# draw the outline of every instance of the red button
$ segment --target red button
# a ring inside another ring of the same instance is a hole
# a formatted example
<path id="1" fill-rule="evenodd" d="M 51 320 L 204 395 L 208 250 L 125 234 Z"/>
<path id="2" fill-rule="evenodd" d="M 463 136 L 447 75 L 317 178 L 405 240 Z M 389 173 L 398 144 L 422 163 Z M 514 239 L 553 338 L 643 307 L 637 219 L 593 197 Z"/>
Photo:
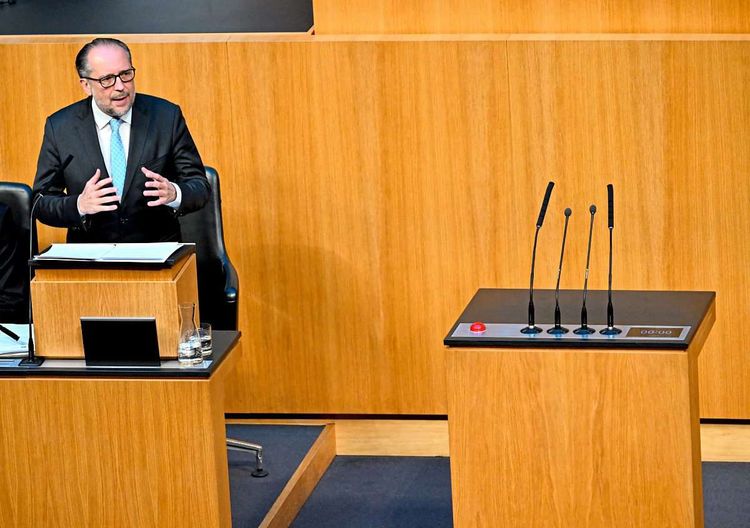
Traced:
<path id="1" fill-rule="evenodd" d="M 486 330 L 486 326 L 484 323 L 480 322 L 476 322 L 471 325 L 470 330 L 470 331 L 474 333 L 481 334 L 485 332 Z"/>

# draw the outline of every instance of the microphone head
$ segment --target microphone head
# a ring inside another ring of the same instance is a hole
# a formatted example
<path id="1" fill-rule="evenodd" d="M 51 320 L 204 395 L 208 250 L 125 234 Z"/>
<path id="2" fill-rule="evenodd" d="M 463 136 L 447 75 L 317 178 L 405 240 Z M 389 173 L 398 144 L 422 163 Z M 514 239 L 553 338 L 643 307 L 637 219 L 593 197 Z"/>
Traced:
<path id="1" fill-rule="evenodd" d="M 596 213 L 597 209 L 595 205 L 593 204 L 592 204 L 589 209 L 591 215 L 594 215 Z"/>
<path id="2" fill-rule="evenodd" d="M 613 187 L 612 183 L 607 185 L 608 201 L 608 226 L 611 230 L 614 226 L 614 206 Z"/>
<path id="3" fill-rule="evenodd" d="M 552 191 L 554 186 L 554 182 L 550 181 L 548 184 L 543 201 L 538 218 L 537 222 L 536 224 L 537 228 L 541 228 L 544 220 Z"/>
<path id="4" fill-rule="evenodd" d="M 570 217 L 572 214 L 572 210 L 570 208 L 566 208 L 564 212 L 565 217 Z"/>

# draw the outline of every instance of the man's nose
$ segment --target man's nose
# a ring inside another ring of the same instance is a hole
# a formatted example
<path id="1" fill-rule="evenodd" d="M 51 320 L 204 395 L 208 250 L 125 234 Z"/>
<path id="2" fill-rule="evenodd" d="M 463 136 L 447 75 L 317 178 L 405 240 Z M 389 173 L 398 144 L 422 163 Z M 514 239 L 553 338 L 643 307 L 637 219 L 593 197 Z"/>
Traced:
<path id="1" fill-rule="evenodd" d="M 115 79 L 115 82 L 114 87 L 116 91 L 121 91 L 124 89 L 125 85 L 122 81 L 118 75 Z"/>

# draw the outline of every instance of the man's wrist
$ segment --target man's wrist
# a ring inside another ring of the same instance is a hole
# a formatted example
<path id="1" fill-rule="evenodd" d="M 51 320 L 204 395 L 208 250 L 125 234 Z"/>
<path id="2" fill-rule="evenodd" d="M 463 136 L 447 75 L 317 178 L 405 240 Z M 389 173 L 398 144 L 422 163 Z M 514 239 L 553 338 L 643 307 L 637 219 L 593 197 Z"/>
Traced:
<path id="1" fill-rule="evenodd" d="M 85 213 L 83 212 L 82 211 L 80 204 L 81 195 L 78 195 L 76 199 L 76 205 L 79 216 L 83 219 L 84 216 L 85 218 Z"/>
<path id="2" fill-rule="evenodd" d="M 180 186 L 173 182 L 169 182 L 173 187 L 175 191 L 175 199 L 171 202 L 165 205 L 171 208 L 176 210 L 180 208 L 182 196 Z"/>

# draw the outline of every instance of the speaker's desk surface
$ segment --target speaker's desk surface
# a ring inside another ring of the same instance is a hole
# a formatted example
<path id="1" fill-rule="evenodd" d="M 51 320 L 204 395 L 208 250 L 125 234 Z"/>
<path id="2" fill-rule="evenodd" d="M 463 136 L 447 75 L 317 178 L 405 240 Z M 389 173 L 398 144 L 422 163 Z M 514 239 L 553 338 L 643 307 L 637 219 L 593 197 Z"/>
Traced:
<path id="1" fill-rule="evenodd" d="M 240 336 L 240 332 L 215 330 L 212 334 L 214 353 L 203 364 L 188 367 L 180 365 L 177 360 L 163 361 L 161 367 L 88 367 L 83 359 L 47 359 L 40 367 L 19 365 L 20 359 L 4 359 L 0 355 L 0 378 L 5 377 L 97 377 L 158 379 L 163 378 L 194 379 L 208 379 L 217 371 L 238 343 Z"/>
<path id="2" fill-rule="evenodd" d="M 479 290 L 446 338 L 448 406 L 454 526 L 595 527 L 670 526 L 703 527 L 698 400 L 697 357 L 715 319 L 713 292 L 615 292 L 615 326 L 640 328 L 681 327 L 666 337 L 632 336 L 628 339 L 600 336 L 559 338 L 546 333 L 553 321 L 554 291 L 535 292 L 536 322 L 545 332 L 532 337 L 519 333 L 526 323 L 529 290 Z M 581 292 L 561 292 L 562 324 L 572 330 L 580 325 Z M 599 328 L 606 323 L 606 292 L 589 292 L 588 304 L 589 324 Z M 488 331 L 481 335 L 459 331 L 463 325 L 484 321 Z"/>
<path id="3" fill-rule="evenodd" d="M 0 468 L 0 526 L 219 526 L 231 526 L 224 414 L 224 381 L 239 357 L 239 333 L 214 331 L 214 356 L 211 363 L 199 368 L 178 367 L 146 368 L 91 368 L 78 361 L 48 361 L 39 368 L 19 367 L 0 362 Z"/>
<path id="4" fill-rule="evenodd" d="M 607 291 L 593 290 L 588 292 L 587 303 L 588 325 L 596 330 L 595 334 L 580 336 L 572 332 L 581 325 L 581 311 L 583 296 L 581 290 L 560 290 L 561 325 L 570 331 L 558 337 L 547 332 L 554 326 L 555 290 L 535 290 L 534 297 L 536 325 L 544 330 L 540 334 L 524 335 L 519 330 L 528 324 L 529 289 L 479 289 L 446 337 L 444 343 L 452 347 L 479 347 L 607 348 L 688 349 L 703 321 L 708 317 L 712 317 L 715 297 L 715 292 L 673 291 L 613 291 L 615 326 L 623 330 L 621 334 L 609 336 L 599 333 L 606 325 Z M 483 334 L 471 332 L 468 327 L 475 322 L 484 322 L 488 328 Z"/>

